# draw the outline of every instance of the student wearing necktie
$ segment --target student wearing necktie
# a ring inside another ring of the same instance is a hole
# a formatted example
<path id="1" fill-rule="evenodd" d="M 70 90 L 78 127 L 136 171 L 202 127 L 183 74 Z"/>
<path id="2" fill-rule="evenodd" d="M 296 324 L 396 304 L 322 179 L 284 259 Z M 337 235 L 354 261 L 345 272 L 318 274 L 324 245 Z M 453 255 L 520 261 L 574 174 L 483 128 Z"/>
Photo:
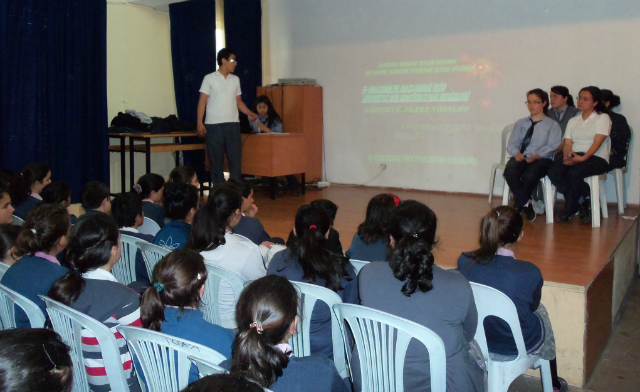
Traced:
<path id="1" fill-rule="evenodd" d="M 507 146 L 507 151 L 511 157 L 507 163 L 504 173 L 504 177 L 514 196 L 516 209 L 526 214 L 528 220 L 534 221 L 536 217 L 531 197 L 540 179 L 546 175 L 553 162 L 554 153 L 560 144 L 562 136 L 561 129 L 557 122 L 546 116 L 549 99 L 547 93 L 540 89 L 535 89 L 528 92 L 526 104 L 531 115 L 516 121 Z"/>

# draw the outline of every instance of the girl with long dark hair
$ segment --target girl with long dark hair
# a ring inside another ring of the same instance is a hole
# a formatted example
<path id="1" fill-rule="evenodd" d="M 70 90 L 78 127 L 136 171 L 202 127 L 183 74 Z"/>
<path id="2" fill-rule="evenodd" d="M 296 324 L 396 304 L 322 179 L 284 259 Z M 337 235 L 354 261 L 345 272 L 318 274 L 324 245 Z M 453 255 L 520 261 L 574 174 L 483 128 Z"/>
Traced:
<path id="1" fill-rule="evenodd" d="M 366 217 L 364 222 L 360 224 L 356 233 L 353 238 L 350 248 L 346 251 L 346 256 L 350 259 L 365 261 L 385 261 L 388 259 L 389 247 L 389 242 L 388 225 L 390 217 L 400 203 L 400 199 L 392 194 L 380 194 L 375 196 L 369 201 L 366 212 Z"/>
<path id="2" fill-rule="evenodd" d="M 200 185 L 195 169 L 189 166 L 177 166 L 170 173 L 168 181 L 178 183 L 184 183 L 192 185 L 199 189 Z"/>
<path id="3" fill-rule="evenodd" d="M 14 176 L 10 183 L 11 200 L 15 208 L 14 214 L 24 220 L 25 220 L 29 212 L 35 208 L 42 200 L 40 194 L 45 186 L 51 182 L 51 171 L 48 164 L 35 162 L 27 165 L 23 170 L 21 174 Z"/>
<path id="4" fill-rule="evenodd" d="M 608 114 L 612 122 L 610 136 L 611 144 L 608 171 L 619 168 L 624 168 L 627 164 L 627 156 L 631 135 L 631 131 L 625 116 L 613 111 L 613 109 L 619 106 L 621 102 L 620 97 L 616 95 L 610 90 L 606 89 L 602 89 L 602 99 L 608 110 Z"/>
<path id="5" fill-rule="evenodd" d="M 164 227 L 165 212 L 162 204 L 165 181 L 163 177 L 154 173 L 147 173 L 139 178 L 137 183 L 132 187 L 140 196 L 143 202 L 143 207 L 145 216 L 154 221 L 162 228 Z"/>
<path id="6" fill-rule="evenodd" d="M 568 88 L 564 86 L 557 85 L 550 88 L 549 99 L 550 109 L 545 114 L 552 119 L 558 122 L 563 135 L 570 119 L 576 116 L 581 111 L 575 107 L 573 98 Z M 557 152 L 561 152 L 561 148 L 560 150 Z"/>

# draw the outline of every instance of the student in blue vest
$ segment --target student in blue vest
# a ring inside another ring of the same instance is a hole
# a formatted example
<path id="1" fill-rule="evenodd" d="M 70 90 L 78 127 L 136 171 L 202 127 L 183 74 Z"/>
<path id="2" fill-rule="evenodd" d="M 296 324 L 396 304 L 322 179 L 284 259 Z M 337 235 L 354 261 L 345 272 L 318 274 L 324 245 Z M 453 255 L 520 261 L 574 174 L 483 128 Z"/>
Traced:
<path id="1" fill-rule="evenodd" d="M 330 220 L 325 211 L 315 206 L 309 204 L 300 207 L 296 213 L 294 231 L 295 239 L 290 243 L 288 248 L 274 255 L 268 268 L 267 274 L 281 276 L 293 281 L 315 284 L 329 289 L 337 293 L 344 303 L 359 304 L 357 279 L 354 267 L 349 262 L 345 256 L 331 252 L 326 245 L 330 227 Z M 312 312 L 310 341 L 311 347 L 311 354 L 321 354 L 333 360 L 333 349 L 331 325 L 331 310 L 325 303 L 317 301 Z"/>
<path id="2" fill-rule="evenodd" d="M 333 362 L 324 356 L 313 355 L 305 357 L 297 357 L 293 355 L 291 346 L 287 343 L 290 337 L 295 333 L 298 320 L 298 297 L 296 289 L 287 279 L 276 276 L 266 276 L 250 283 L 240 296 L 236 310 L 236 317 L 238 332 L 233 344 L 233 359 L 225 361 L 220 366 L 230 369 L 231 373 L 244 376 L 275 392 L 346 392 L 351 391 L 338 373 Z"/>
<path id="3" fill-rule="evenodd" d="M 567 391 L 568 387 L 565 381 L 557 375 L 556 351 L 555 340 L 548 313 L 540 301 L 544 281 L 540 269 L 532 263 L 516 259 L 514 252 L 518 242 L 523 236 L 523 220 L 521 215 L 511 207 L 501 206 L 495 208 L 482 218 L 479 242 L 480 247 L 476 251 L 462 253 L 458 260 L 458 269 L 469 281 L 493 287 L 508 296 L 516 307 L 525 344 L 528 354 L 535 354 L 550 361 L 554 391 Z M 491 353 L 509 356 L 518 354 L 510 327 L 503 321 L 492 317 L 485 320 L 488 347 Z"/>
<path id="4" fill-rule="evenodd" d="M 10 192 L 13 205 L 15 209 L 14 214 L 20 218 L 26 220 L 28 213 L 43 200 L 40 194 L 43 188 L 51 182 L 51 172 L 49 166 L 44 163 L 36 163 L 29 163 L 23 170 L 21 175 L 14 176 L 10 183 L 11 188 Z"/>
<path id="5" fill-rule="evenodd" d="M 205 321 L 203 313 L 198 308 L 204 293 L 207 276 L 207 270 L 202 256 L 195 251 L 188 249 L 180 249 L 170 253 L 158 262 L 154 268 L 152 279 L 153 284 L 144 292 L 141 302 L 142 322 L 143 327 L 203 345 L 216 351 L 227 358 L 231 358 L 231 346 L 235 335 L 233 331 Z M 189 377 L 189 383 L 194 382 L 199 378 L 197 368 L 192 364 Z"/>
<path id="6" fill-rule="evenodd" d="M 400 199 L 394 195 L 388 194 L 380 194 L 375 196 L 369 201 L 366 212 L 366 217 L 364 222 L 360 224 L 356 233 L 353 238 L 350 248 L 346 251 L 346 256 L 350 259 L 373 262 L 376 261 L 387 261 L 390 252 L 388 225 L 390 217 L 400 203 Z"/>
<path id="7" fill-rule="evenodd" d="M 261 386 L 254 382 L 249 380 L 243 376 L 227 374 L 213 374 L 205 377 L 187 386 L 182 392 L 264 392 L 264 390 Z"/>
<path id="8" fill-rule="evenodd" d="M 147 173 L 138 179 L 138 183 L 132 187 L 140 196 L 142 200 L 145 216 L 155 222 L 162 228 L 165 226 L 165 212 L 162 203 L 165 181 L 163 177 L 157 174 L 151 173 Z"/>
<path id="9" fill-rule="evenodd" d="M 82 206 L 85 211 L 85 215 L 100 214 L 100 213 L 111 214 L 111 209 L 110 194 L 109 187 L 98 181 L 91 181 L 84 185 L 82 192 Z"/>
<path id="10" fill-rule="evenodd" d="M 14 209 L 11 203 L 11 197 L 8 190 L 8 185 L 0 178 L 0 225 L 8 225 L 12 223 L 13 217 Z"/>
<path id="11" fill-rule="evenodd" d="M 168 181 L 178 183 L 184 183 L 192 185 L 199 189 L 200 187 L 196 171 L 190 166 L 177 166 L 170 173 Z"/>
<path id="12" fill-rule="evenodd" d="M 327 241 L 327 246 L 331 251 L 340 255 L 344 254 L 338 231 L 333 227 L 337 212 L 338 207 L 335 203 L 330 200 L 326 199 L 318 199 L 311 202 L 310 204 L 322 209 L 326 212 L 330 219 L 330 226 L 329 235 Z M 291 231 L 287 240 L 287 247 L 295 238 L 294 233 L 295 232 Z"/>
<path id="13" fill-rule="evenodd" d="M 66 209 L 58 205 L 41 204 L 37 206 L 28 216 L 14 245 L 16 249 L 15 254 L 21 258 L 7 270 L 0 283 L 17 292 L 38 305 L 41 311 L 46 315 L 45 303 L 37 295 L 47 295 L 50 288 L 53 283 L 68 272 L 66 268 L 61 266 L 56 257 L 68 244 L 71 225 Z M 26 327 L 30 325 L 25 313 L 19 310 L 16 314 L 16 323 L 18 327 Z"/>
<path id="14" fill-rule="evenodd" d="M 189 237 L 194 215 L 198 207 L 198 190 L 192 185 L 181 183 L 167 183 L 164 190 L 164 204 L 165 216 L 171 220 L 156 235 L 154 244 L 173 250 L 184 247 Z"/>
<path id="15" fill-rule="evenodd" d="M 55 181 L 44 187 L 41 193 L 42 201 L 43 203 L 52 204 L 58 204 L 65 208 L 69 207 L 71 203 L 71 192 L 70 187 L 68 183 L 64 181 Z M 78 218 L 73 214 L 69 214 L 70 218 L 71 224 L 75 224 Z"/>
<path id="16" fill-rule="evenodd" d="M 118 225 L 121 234 L 127 235 L 150 243 L 154 243 L 155 239 L 154 235 L 139 233 L 138 228 L 143 225 L 144 217 L 143 204 L 138 194 L 134 192 L 128 192 L 120 195 L 115 198 L 111 204 L 112 210 L 112 214 Z M 136 251 L 135 269 L 137 282 L 144 286 L 150 286 L 150 281 L 143 257 L 140 250 Z"/>

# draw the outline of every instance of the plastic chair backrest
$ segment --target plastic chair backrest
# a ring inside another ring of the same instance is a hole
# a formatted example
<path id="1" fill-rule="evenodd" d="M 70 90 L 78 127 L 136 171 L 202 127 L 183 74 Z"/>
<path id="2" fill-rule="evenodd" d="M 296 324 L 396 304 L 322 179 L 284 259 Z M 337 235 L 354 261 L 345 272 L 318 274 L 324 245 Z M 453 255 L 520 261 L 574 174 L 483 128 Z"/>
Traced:
<path id="1" fill-rule="evenodd" d="M 298 357 L 311 356 L 310 337 L 310 327 L 312 312 L 317 301 L 319 300 L 327 304 L 330 309 L 336 304 L 341 304 L 342 300 L 336 293 L 329 289 L 317 285 L 306 283 L 291 281 L 299 293 L 300 303 L 302 314 L 299 318 L 296 333 L 290 338 L 289 343 L 293 350 L 294 355 Z M 332 313 L 331 325 L 332 329 L 333 355 L 335 366 L 342 377 L 347 377 L 347 368 L 343 342 L 340 327 L 340 323 L 336 315 Z"/>
<path id="2" fill-rule="evenodd" d="M 91 332 L 98 341 L 111 390 L 116 391 L 129 391 L 123 368 L 120 352 L 113 332 L 102 323 L 84 314 L 45 296 L 38 296 L 45 302 L 50 319 L 54 329 L 61 337 L 64 342 L 70 347 L 70 353 L 74 368 L 73 373 L 73 392 L 89 391 L 89 387 L 82 348 L 82 339 L 81 332 L 83 328 Z"/>
<path id="3" fill-rule="evenodd" d="M 507 147 L 509 139 L 514 127 L 515 123 L 513 123 L 506 126 L 505 127 L 502 132 L 502 140 L 501 159 L 500 163 L 502 164 L 506 164 L 507 159 L 509 155 L 507 151 Z"/>
<path id="4" fill-rule="evenodd" d="M 218 296 L 221 281 L 223 280 L 229 284 L 233 291 L 236 304 L 244 288 L 244 282 L 235 274 L 223 268 L 204 262 L 208 273 L 205 291 L 200 309 L 203 313 L 205 320 L 210 323 L 220 325 L 220 316 Z"/>
<path id="5" fill-rule="evenodd" d="M 352 259 L 349 259 L 350 263 L 352 264 L 355 269 L 356 273 L 356 275 L 358 275 L 360 271 L 365 265 L 369 264 L 369 262 L 368 261 L 364 261 Z"/>
<path id="6" fill-rule="evenodd" d="M 436 392 L 444 392 L 446 388 L 446 355 L 443 341 L 436 333 L 423 326 L 405 319 L 383 312 L 362 306 L 349 304 L 336 304 L 333 309 L 340 321 L 345 320 L 353 334 L 360 361 L 360 368 L 363 392 L 372 391 L 378 391 L 399 392 L 404 391 L 403 377 L 404 361 L 409 344 L 412 339 L 420 341 L 428 349 L 430 366 L 431 391 Z M 348 341 L 345 331 L 348 331 L 347 325 L 342 325 L 343 341 Z M 350 364 L 350 351 L 348 356 Z"/>
<path id="7" fill-rule="evenodd" d="M 121 234 L 121 240 L 122 250 L 120 260 L 112 268 L 111 272 L 120 283 L 127 285 L 136 280 L 136 270 L 135 272 L 136 255 L 139 248 L 138 247 L 137 242 L 143 242 L 138 238 L 123 234 Z"/>
<path id="8" fill-rule="evenodd" d="M 10 289 L 4 285 L 0 284 L 0 325 L 2 330 L 16 328 L 15 315 L 15 306 L 20 307 L 28 317 L 31 328 L 44 328 L 45 321 L 45 317 L 39 307 L 34 303 L 20 294 Z"/>
<path id="9" fill-rule="evenodd" d="M 25 222 L 23 219 L 15 215 L 13 215 L 11 224 L 14 225 L 19 226 L 23 226 Z"/>
<path id="10" fill-rule="evenodd" d="M 161 228 L 160 227 L 155 221 L 147 217 L 144 217 L 144 221 L 142 226 L 138 227 L 138 231 L 143 234 L 147 234 L 155 236 Z"/>
<path id="11" fill-rule="evenodd" d="M 136 244 L 141 251 L 144 260 L 148 275 L 151 279 L 153 272 L 153 270 L 156 264 L 166 255 L 171 252 L 171 250 L 160 246 L 143 241 L 137 241 Z"/>
<path id="12" fill-rule="evenodd" d="M 135 355 L 139 362 L 138 374 L 142 373 L 149 392 L 179 392 L 188 385 L 189 373 L 192 364 L 188 357 L 202 359 L 214 364 L 218 364 L 227 358 L 216 351 L 202 345 L 159 332 L 137 327 L 120 326 L 116 328 L 127 341 L 129 348 Z M 140 384 L 144 384 L 142 378 L 139 376 Z"/>
<path id="13" fill-rule="evenodd" d="M 222 374 L 226 374 L 230 372 L 228 370 L 220 366 L 202 358 L 193 357 L 188 355 L 188 359 L 198 368 L 198 372 L 200 377 L 201 378 L 205 377 L 209 375 Z"/>
<path id="14" fill-rule="evenodd" d="M 516 345 L 518 352 L 518 358 L 526 358 L 527 354 L 519 319 L 515 305 L 509 297 L 500 291 L 488 286 L 476 283 L 470 282 L 474 297 L 478 313 L 478 323 L 475 338 L 481 349 L 486 361 L 489 357 L 489 355 L 484 326 L 484 319 L 489 316 L 495 316 L 505 321 L 511 329 Z"/>
<path id="15" fill-rule="evenodd" d="M 4 275 L 9 268 L 10 266 L 5 264 L 1 262 L 0 263 L 0 281 Z"/>

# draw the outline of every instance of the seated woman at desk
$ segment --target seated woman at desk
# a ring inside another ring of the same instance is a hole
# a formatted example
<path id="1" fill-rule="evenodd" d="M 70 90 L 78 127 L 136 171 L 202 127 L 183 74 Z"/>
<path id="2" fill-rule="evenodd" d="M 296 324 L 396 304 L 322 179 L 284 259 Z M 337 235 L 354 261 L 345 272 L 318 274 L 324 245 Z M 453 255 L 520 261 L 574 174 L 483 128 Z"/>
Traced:
<path id="1" fill-rule="evenodd" d="M 283 133 L 282 121 L 281 118 L 273 106 L 269 98 L 265 94 L 257 97 L 255 104 L 255 111 L 259 116 L 257 120 L 251 122 L 252 133 Z M 302 193 L 301 186 L 294 174 L 285 176 L 289 186 L 293 191 L 294 196 L 300 196 Z M 281 195 L 282 192 L 279 188 L 276 192 L 276 197 Z M 265 180 L 270 180 L 271 178 L 266 177 Z"/>

